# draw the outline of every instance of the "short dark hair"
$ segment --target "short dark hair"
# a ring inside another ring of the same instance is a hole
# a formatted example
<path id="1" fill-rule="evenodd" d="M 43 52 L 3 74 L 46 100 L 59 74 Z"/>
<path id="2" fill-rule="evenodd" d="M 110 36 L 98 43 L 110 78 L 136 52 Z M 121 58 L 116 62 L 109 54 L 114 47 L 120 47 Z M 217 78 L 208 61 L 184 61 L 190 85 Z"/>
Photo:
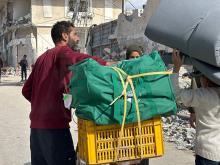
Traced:
<path id="1" fill-rule="evenodd" d="M 62 40 L 62 33 L 68 33 L 70 32 L 70 28 L 72 27 L 74 28 L 73 22 L 72 24 L 70 21 L 59 21 L 61 22 L 56 22 L 53 26 L 51 30 L 51 35 L 52 39 L 55 44 L 60 41 Z"/>
<path id="2" fill-rule="evenodd" d="M 137 51 L 141 56 L 143 52 L 143 48 L 141 46 L 137 45 L 133 44 L 135 45 L 132 45 L 128 46 L 126 53 L 126 59 L 130 59 L 129 58 L 132 52 Z"/>

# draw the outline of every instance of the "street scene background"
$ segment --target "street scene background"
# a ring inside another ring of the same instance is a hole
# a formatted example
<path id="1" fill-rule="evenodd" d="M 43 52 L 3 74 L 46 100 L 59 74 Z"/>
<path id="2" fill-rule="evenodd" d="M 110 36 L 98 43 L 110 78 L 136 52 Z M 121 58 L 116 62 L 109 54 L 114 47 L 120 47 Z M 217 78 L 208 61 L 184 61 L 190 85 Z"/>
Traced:
<path id="1" fill-rule="evenodd" d="M 22 88 L 22 84 L 19 76 L 4 76 L 0 85 L 0 112 L 1 110 L 0 117 L 0 165 L 31 165 L 30 160 L 30 142 L 29 138 L 30 134 L 29 122 L 30 103 L 22 96 L 21 92 Z M 174 143 L 165 142 L 165 154 L 163 157 L 150 159 L 150 165 L 157 165 L 189 165 L 194 163 L 194 153 L 189 150 L 177 150 L 177 149 Z M 75 145 L 76 145 L 77 141 L 77 127 L 74 121 L 77 119 L 74 116 L 74 120 L 71 124 L 71 130 Z"/>

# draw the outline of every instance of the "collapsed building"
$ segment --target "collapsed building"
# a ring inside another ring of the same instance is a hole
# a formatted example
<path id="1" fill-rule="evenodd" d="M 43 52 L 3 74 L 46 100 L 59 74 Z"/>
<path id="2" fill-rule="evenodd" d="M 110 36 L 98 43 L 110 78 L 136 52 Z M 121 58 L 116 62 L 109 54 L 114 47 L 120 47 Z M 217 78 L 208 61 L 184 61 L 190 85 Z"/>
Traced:
<path id="1" fill-rule="evenodd" d="M 73 20 L 76 27 L 77 32 L 81 40 L 80 43 L 82 52 L 85 52 L 85 38 L 88 28 L 93 24 L 98 24 L 111 21 L 117 18 L 122 11 L 121 4 L 121 0 L 27 0 L 0 0 L 0 52 L 2 53 L 5 66 L 11 66 L 16 67 L 18 63 L 25 53 L 27 55 L 28 63 L 33 64 L 39 55 L 40 55 L 48 49 L 52 48 L 54 45 L 51 38 L 50 34 L 51 28 L 54 23 L 58 21 L 65 20 Z"/>
<path id="2" fill-rule="evenodd" d="M 134 44 L 140 45 L 144 48 L 144 52 L 148 53 L 155 49 L 156 50 L 162 50 L 166 52 L 170 51 L 170 48 L 152 41 L 145 36 L 144 33 L 149 20 L 152 15 L 156 9 L 160 2 L 160 0 L 148 0 L 146 4 L 143 7 L 143 9 L 138 9 L 131 11 L 127 11 L 119 15 L 117 20 L 112 21 L 102 24 L 96 26 L 92 26 L 89 30 L 89 33 L 87 39 L 87 45 L 86 43 L 88 53 L 94 55 L 98 55 L 109 59 L 116 60 L 124 59 L 126 49 L 129 45 Z"/>

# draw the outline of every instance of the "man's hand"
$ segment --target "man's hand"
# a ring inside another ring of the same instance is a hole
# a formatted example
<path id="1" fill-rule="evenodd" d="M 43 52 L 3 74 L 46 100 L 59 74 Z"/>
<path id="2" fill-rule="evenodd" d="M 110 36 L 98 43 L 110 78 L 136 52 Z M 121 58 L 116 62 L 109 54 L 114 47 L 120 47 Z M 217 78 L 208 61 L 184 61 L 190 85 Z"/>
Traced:
<path id="1" fill-rule="evenodd" d="M 110 66 L 114 64 L 117 64 L 119 62 L 113 61 L 109 62 L 106 62 L 106 66 Z"/>
<path id="2" fill-rule="evenodd" d="M 190 119 L 189 117 L 190 124 L 192 128 L 196 128 L 196 117 L 195 113 L 190 113 Z"/>
<path id="3" fill-rule="evenodd" d="M 178 50 L 174 49 L 173 48 L 172 58 L 174 66 L 173 72 L 176 73 L 178 73 L 180 69 L 180 68 L 182 65 L 182 60 L 180 56 L 180 52 Z"/>

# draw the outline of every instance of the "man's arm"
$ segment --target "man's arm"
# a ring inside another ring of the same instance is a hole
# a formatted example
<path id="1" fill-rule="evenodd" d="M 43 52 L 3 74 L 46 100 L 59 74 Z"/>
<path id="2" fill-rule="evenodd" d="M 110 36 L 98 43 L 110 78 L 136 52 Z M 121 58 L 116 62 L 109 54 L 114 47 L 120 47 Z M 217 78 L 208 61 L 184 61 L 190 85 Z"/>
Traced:
<path id="1" fill-rule="evenodd" d="M 212 105 L 216 105 L 218 102 L 219 98 L 217 93 L 214 88 L 207 88 L 189 89 L 181 89 L 179 86 L 179 71 L 182 64 L 182 60 L 180 56 L 178 51 L 174 50 L 172 55 L 173 61 L 174 66 L 173 73 L 177 73 L 172 75 L 171 74 L 171 79 L 173 86 L 175 96 L 177 101 L 181 101 L 185 106 L 196 107 L 200 107 L 204 105 L 204 106 L 208 104 Z"/>
<path id="2" fill-rule="evenodd" d="M 99 57 L 95 56 L 88 55 L 86 54 L 81 54 L 84 55 L 80 58 L 82 58 L 80 61 L 86 58 L 91 58 L 97 61 L 99 64 L 107 66 L 110 66 L 114 64 L 115 64 L 119 63 L 115 61 L 110 61 L 108 62 Z"/>
<path id="3" fill-rule="evenodd" d="M 61 56 L 62 60 L 61 58 L 63 64 L 68 65 L 68 66 L 71 65 L 75 64 L 85 59 L 90 58 L 91 58 L 97 61 L 97 62 L 102 65 L 106 65 L 110 64 L 101 58 L 96 56 L 92 56 L 87 54 L 75 52 L 67 46 L 66 46 L 62 47 L 62 48 L 60 53 L 64 55 Z"/>
<path id="4" fill-rule="evenodd" d="M 110 66 L 118 63 L 117 61 L 113 61 L 109 62 L 106 62 L 106 66 Z"/>
<path id="5" fill-rule="evenodd" d="M 96 61 L 101 65 L 106 65 L 110 64 L 101 58 L 96 56 L 92 56 L 87 54 L 79 53 L 81 54 L 78 54 L 77 62 L 78 60 L 78 62 L 83 60 L 87 58 L 90 58 Z"/>
<path id="6" fill-rule="evenodd" d="M 97 61 L 100 65 L 109 66 L 110 66 L 117 63 L 118 62 L 107 62 L 101 58 L 96 56 L 93 56 L 86 54 L 75 52 L 71 49 L 68 47 L 66 46 L 62 48 L 60 52 L 62 55 L 61 57 L 60 55 L 59 64 L 60 68 L 64 73 L 65 75 L 68 71 L 68 69 L 67 67 L 75 64 L 85 59 L 90 58 L 91 58 Z M 62 76 L 64 76 L 63 74 Z"/>

